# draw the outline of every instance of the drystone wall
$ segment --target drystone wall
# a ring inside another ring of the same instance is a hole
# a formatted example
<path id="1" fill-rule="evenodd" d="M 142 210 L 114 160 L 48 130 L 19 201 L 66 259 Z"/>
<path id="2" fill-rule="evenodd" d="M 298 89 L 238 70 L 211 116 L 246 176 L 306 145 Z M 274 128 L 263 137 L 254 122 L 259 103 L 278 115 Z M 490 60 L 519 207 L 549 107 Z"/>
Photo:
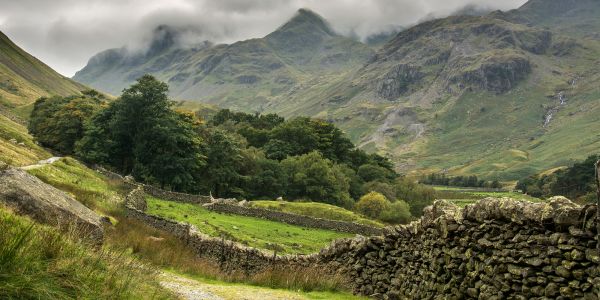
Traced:
<path id="1" fill-rule="evenodd" d="M 166 191 L 149 185 L 144 185 L 144 191 L 148 194 L 154 197 L 159 198 L 163 200 L 173 201 L 186 203 L 197 204 L 211 203 L 211 196 L 194 195 L 182 193 Z"/>
<path id="2" fill-rule="evenodd" d="M 136 182 L 132 179 L 129 179 L 121 175 L 114 172 L 108 170 L 100 166 L 93 166 L 93 169 L 110 179 L 122 181 L 128 188 L 134 189 L 139 186 L 143 187 L 143 191 L 147 194 L 164 200 L 171 201 L 196 204 L 202 204 L 211 202 L 211 196 L 194 195 L 163 190 L 159 188 L 152 186 Z"/>
<path id="3" fill-rule="evenodd" d="M 259 218 L 300 226 L 323 229 L 332 230 L 340 232 L 352 233 L 364 235 L 368 236 L 373 235 L 380 235 L 383 231 L 382 229 L 356 223 L 330 220 L 294 214 L 271 210 L 227 204 L 216 203 L 204 204 L 204 207 L 213 211 Z"/>
<path id="4" fill-rule="evenodd" d="M 317 254 L 302 256 L 279 256 L 201 234 L 192 226 L 148 215 L 128 204 L 127 214 L 152 226 L 171 233 L 183 240 L 200 256 L 214 261 L 227 271 L 242 271 L 248 274 L 256 273 L 269 267 L 315 266 L 327 272 L 345 275 L 355 293 L 381 299 L 598 299 L 600 295 L 600 257 L 597 249 L 596 206 L 580 206 L 558 196 L 547 203 L 532 203 L 504 198 L 500 199 L 488 198 L 462 209 L 444 201 L 438 201 L 426 209 L 422 218 L 408 225 L 385 228 L 383 235 L 368 237 L 358 236 L 354 238 L 337 240 Z"/>

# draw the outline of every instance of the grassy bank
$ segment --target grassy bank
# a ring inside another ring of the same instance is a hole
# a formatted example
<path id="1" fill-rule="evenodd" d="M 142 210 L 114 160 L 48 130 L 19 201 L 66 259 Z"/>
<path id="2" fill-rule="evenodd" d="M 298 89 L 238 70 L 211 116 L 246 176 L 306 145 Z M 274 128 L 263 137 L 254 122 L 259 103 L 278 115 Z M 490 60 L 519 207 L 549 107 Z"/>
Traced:
<path id="1" fill-rule="evenodd" d="M 148 196 L 148 213 L 174 220 L 193 224 L 203 233 L 213 236 L 221 236 L 257 248 L 275 250 L 279 253 L 295 253 L 304 254 L 317 252 L 337 238 L 350 237 L 354 235 L 327 230 L 307 228 L 256 218 L 216 213 L 197 205 L 171 202 Z"/>
<path id="2" fill-rule="evenodd" d="M 50 165 L 46 165 L 36 169 L 28 170 L 29 173 L 39 178 L 46 183 L 71 194 L 80 202 L 92 209 L 105 214 L 117 209 L 118 203 L 124 199 L 125 190 L 119 181 L 110 180 L 104 176 L 71 158 L 64 158 Z"/>
<path id="3" fill-rule="evenodd" d="M 488 197 L 501 198 L 506 197 L 518 200 L 521 200 L 533 202 L 539 202 L 543 200 L 522 193 L 510 191 L 502 191 L 500 190 L 496 191 L 487 189 L 463 187 L 433 186 L 436 192 L 436 198 L 448 200 L 461 207 L 471 204 Z"/>
<path id="4" fill-rule="evenodd" d="M 377 227 L 383 227 L 384 225 L 377 221 L 368 219 L 356 213 L 337 206 L 322 203 L 312 202 L 298 202 L 276 201 L 270 201 L 262 200 L 260 201 L 251 201 L 250 203 L 252 207 L 274 210 L 319 218 L 357 223 Z"/>
<path id="5" fill-rule="evenodd" d="M 76 233 L 60 234 L 53 228 L 35 224 L 27 218 L 14 215 L 8 209 L 0 208 L 0 299 L 164 299 L 169 299 L 173 296 L 161 288 L 158 284 L 156 271 L 119 253 L 108 250 L 96 250 L 75 239 Z"/>

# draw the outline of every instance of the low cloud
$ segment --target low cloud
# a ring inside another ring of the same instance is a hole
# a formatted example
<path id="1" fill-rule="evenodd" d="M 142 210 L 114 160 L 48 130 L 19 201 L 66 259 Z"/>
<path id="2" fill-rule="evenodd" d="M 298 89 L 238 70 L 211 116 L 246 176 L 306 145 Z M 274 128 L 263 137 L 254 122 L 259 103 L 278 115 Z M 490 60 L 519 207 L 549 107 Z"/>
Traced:
<path id="1" fill-rule="evenodd" d="M 187 30 L 195 36 L 189 40 L 209 40 L 216 43 L 227 43 L 266 35 L 292 17 L 299 8 L 309 8 L 327 19 L 338 32 L 348 35 L 355 35 L 361 38 L 402 26 L 408 26 L 427 18 L 446 16 L 468 5 L 481 9 L 500 9 L 505 10 L 519 7 L 525 0 L 352 0 L 194 0 L 58 0 L 50 1 L 28 0 L 0 0 L 0 29 L 19 45 L 64 75 L 70 76 L 83 67 L 91 56 L 103 50 L 127 45 L 134 48 L 143 46 L 148 40 L 153 29 L 162 24 L 194 30 Z"/>

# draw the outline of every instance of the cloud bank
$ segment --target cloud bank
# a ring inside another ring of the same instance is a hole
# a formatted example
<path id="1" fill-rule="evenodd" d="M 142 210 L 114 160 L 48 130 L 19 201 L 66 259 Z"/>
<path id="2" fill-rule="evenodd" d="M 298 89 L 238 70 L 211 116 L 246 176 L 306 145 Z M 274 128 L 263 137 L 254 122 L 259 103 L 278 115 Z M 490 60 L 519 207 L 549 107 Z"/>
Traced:
<path id="1" fill-rule="evenodd" d="M 194 28 L 193 33 L 198 40 L 209 40 L 216 43 L 227 43 L 250 38 L 261 37 L 271 32 L 294 15 L 299 8 L 308 8 L 321 15 L 329 21 L 336 31 L 348 35 L 354 35 L 361 38 L 402 26 L 408 26 L 426 18 L 446 16 L 469 5 L 482 9 L 512 9 L 524 4 L 526 0 L 319 0 L 55 0 L 51 1 L 33 0 L 0 0 L 0 29 L 16 43 L 64 75 L 71 76 L 85 65 L 90 57 L 103 50 L 123 46 L 138 47 L 146 41 L 154 28 L 163 24 L 179 27 Z"/>

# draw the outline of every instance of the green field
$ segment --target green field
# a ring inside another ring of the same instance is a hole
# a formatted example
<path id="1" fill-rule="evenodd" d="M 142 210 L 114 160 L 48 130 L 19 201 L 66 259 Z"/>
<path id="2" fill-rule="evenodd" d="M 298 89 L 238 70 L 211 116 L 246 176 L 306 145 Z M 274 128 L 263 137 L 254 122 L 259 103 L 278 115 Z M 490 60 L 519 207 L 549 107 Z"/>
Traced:
<path id="1" fill-rule="evenodd" d="M 353 235 L 326 230 L 307 228 L 256 218 L 233 215 L 222 214 L 210 211 L 197 205 L 172 202 L 148 197 L 148 213 L 177 221 L 190 223 L 198 228 L 201 232 L 216 237 L 223 236 L 227 239 L 233 240 L 253 247 L 265 249 L 277 249 L 279 253 L 296 254 L 305 254 L 317 252 L 335 239 L 354 236 Z"/>
<path id="2" fill-rule="evenodd" d="M 336 206 L 323 203 L 311 202 L 295 202 L 259 200 L 261 201 L 251 201 L 250 204 L 253 207 L 274 210 L 319 218 L 357 223 L 370 226 L 379 227 L 383 227 L 384 225 L 374 220 L 371 220 L 354 212 Z"/>
<path id="3" fill-rule="evenodd" d="M 544 200 L 520 193 L 511 191 L 493 191 L 486 189 L 478 188 L 462 187 L 440 186 L 432 186 L 436 190 L 437 196 L 436 194 L 437 199 L 442 199 L 447 200 L 461 207 L 468 205 L 489 197 L 498 198 L 503 198 L 505 197 L 517 200 L 521 200 L 533 202 L 540 202 Z"/>

